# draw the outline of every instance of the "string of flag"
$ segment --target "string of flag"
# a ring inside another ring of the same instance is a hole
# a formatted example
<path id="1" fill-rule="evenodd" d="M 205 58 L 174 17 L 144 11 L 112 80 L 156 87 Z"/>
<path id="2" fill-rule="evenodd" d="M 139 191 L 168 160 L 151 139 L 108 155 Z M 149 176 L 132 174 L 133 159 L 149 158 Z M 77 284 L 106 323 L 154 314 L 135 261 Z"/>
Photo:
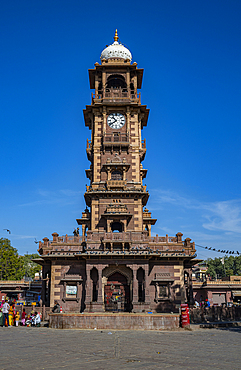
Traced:
<path id="1" fill-rule="evenodd" d="M 230 255 L 233 254 L 241 255 L 241 252 L 237 251 L 232 251 L 223 249 L 219 249 L 205 246 L 200 246 L 202 245 L 195 244 L 195 246 L 208 250 L 219 252 L 219 253 L 230 254 Z"/>

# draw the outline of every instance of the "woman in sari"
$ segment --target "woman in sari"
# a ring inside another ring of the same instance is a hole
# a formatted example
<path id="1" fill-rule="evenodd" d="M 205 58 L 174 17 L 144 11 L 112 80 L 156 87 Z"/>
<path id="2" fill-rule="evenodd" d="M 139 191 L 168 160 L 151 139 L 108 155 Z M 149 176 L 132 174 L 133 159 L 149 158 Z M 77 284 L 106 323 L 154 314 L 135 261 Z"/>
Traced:
<path id="1" fill-rule="evenodd" d="M 9 314 L 8 312 L 9 316 L 9 326 L 13 326 L 13 306 L 11 305 L 9 309 Z"/>

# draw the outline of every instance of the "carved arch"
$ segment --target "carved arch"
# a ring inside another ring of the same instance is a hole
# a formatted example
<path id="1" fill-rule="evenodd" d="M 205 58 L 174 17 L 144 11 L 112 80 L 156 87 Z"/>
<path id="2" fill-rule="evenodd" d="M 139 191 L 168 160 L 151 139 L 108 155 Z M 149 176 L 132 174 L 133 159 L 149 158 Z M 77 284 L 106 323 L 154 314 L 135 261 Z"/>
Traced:
<path id="1" fill-rule="evenodd" d="M 105 278 L 107 284 L 107 282 L 108 278 L 113 274 L 117 272 L 125 276 L 127 280 L 127 283 L 130 284 L 132 280 L 133 276 L 132 270 L 128 267 L 124 266 L 108 266 L 110 267 L 106 267 L 102 272 L 102 277 Z"/>

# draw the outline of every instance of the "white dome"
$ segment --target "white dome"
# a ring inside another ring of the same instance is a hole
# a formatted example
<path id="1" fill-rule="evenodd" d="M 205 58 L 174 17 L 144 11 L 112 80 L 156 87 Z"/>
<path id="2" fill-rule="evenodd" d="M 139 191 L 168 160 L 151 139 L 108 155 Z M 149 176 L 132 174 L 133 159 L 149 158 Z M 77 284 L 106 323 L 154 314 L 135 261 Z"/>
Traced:
<path id="1" fill-rule="evenodd" d="M 100 58 L 101 60 L 106 59 L 114 58 L 118 58 L 122 59 L 127 60 L 127 59 L 131 61 L 132 59 L 132 55 L 130 51 L 123 45 L 118 42 L 118 40 L 117 29 L 115 34 L 114 41 L 115 39 L 114 43 L 106 47 L 102 52 Z"/>

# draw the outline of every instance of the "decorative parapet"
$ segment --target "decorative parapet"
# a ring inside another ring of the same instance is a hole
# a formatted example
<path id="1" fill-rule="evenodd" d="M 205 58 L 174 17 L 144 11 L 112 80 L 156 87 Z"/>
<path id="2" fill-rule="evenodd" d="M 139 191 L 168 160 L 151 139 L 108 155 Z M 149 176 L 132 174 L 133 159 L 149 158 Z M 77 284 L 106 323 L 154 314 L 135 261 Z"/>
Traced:
<path id="1" fill-rule="evenodd" d="M 108 205 L 104 213 L 107 214 L 112 214 L 110 215 L 117 214 L 129 214 L 128 210 L 126 205 L 121 203 L 112 203 Z"/>
<path id="2" fill-rule="evenodd" d="M 85 242 L 88 250 L 95 249 L 95 252 L 103 250 L 103 246 L 109 243 L 113 245 L 121 243 L 123 244 L 128 243 L 128 250 L 130 254 L 142 254 L 144 253 L 150 255 L 152 254 L 164 257 L 173 257 L 177 256 L 182 257 L 195 257 L 195 244 L 189 242 L 189 247 L 186 246 L 186 240 L 181 242 L 181 233 L 179 233 L 175 236 L 169 236 L 167 235 L 163 237 L 157 235 L 153 237 L 148 236 L 148 231 L 140 231 L 136 232 L 130 231 L 114 233 L 116 232 L 94 231 L 87 231 L 87 237 L 83 236 L 72 236 L 67 235 L 59 237 L 57 233 L 53 233 L 53 242 L 45 239 L 44 243 L 40 242 L 39 254 L 44 255 L 49 255 L 54 256 L 80 254 L 89 253 L 84 247 L 83 241 Z"/>
<path id="3" fill-rule="evenodd" d="M 108 180 L 110 181 L 106 181 L 107 189 L 118 188 L 124 188 L 122 189 L 126 188 L 126 181 L 122 180 Z"/>
<path id="4" fill-rule="evenodd" d="M 82 276 L 81 276 L 78 274 L 66 274 L 63 276 L 65 277 L 60 280 L 63 281 L 67 281 L 65 282 L 70 281 L 75 282 L 79 281 L 83 281 Z"/>

